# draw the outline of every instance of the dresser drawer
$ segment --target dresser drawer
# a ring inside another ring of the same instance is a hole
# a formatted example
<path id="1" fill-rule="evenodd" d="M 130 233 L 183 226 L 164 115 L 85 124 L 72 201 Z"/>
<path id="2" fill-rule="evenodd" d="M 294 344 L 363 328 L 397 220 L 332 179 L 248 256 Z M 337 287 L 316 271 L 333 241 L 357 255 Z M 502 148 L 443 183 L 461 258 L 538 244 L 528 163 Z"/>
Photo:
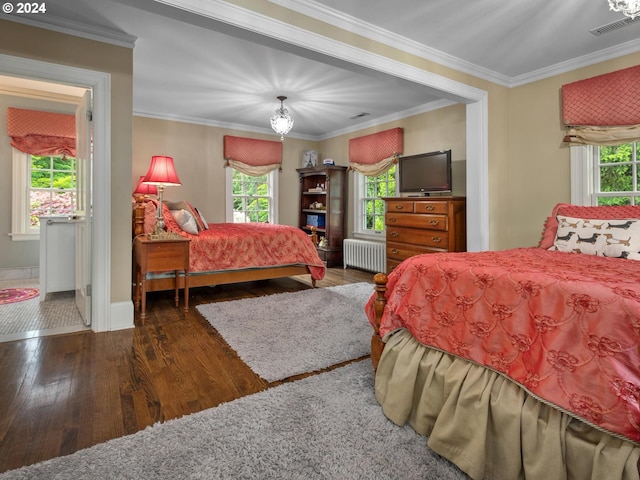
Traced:
<path id="1" fill-rule="evenodd" d="M 419 213 L 424 214 L 424 213 L 431 214 L 448 214 L 448 202 L 432 201 L 415 201 L 413 209 L 415 213 Z"/>
<path id="2" fill-rule="evenodd" d="M 448 249 L 448 232 L 436 230 L 421 230 L 412 228 L 389 226 L 387 226 L 387 234 L 386 239 L 388 243 L 404 243 L 415 244 L 423 246 L 433 247 L 439 249 Z"/>
<path id="3" fill-rule="evenodd" d="M 427 253 L 433 253 L 440 250 L 435 250 L 432 248 L 416 245 L 399 243 L 393 243 L 389 242 L 386 246 L 386 253 L 387 259 L 391 259 L 401 261 L 412 256 Z"/>
<path id="4" fill-rule="evenodd" d="M 386 211 L 389 213 L 393 212 L 404 213 L 414 213 L 414 202 L 408 201 L 386 201 Z"/>
<path id="5" fill-rule="evenodd" d="M 447 215 L 414 214 L 387 212 L 385 216 L 385 224 L 390 227 L 397 226 L 403 226 L 434 230 L 448 230 L 448 219 Z"/>

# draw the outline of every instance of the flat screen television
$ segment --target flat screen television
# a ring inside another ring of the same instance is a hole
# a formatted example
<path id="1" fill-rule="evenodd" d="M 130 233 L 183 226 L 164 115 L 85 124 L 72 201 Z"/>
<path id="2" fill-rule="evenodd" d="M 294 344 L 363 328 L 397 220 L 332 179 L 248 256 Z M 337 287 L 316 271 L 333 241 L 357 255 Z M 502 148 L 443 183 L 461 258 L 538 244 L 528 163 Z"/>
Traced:
<path id="1" fill-rule="evenodd" d="M 398 168 L 399 176 L 399 189 L 400 193 L 413 193 L 427 195 L 431 193 L 452 192 L 451 150 L 437 151 L 402 157 L 399 158 Z"/>

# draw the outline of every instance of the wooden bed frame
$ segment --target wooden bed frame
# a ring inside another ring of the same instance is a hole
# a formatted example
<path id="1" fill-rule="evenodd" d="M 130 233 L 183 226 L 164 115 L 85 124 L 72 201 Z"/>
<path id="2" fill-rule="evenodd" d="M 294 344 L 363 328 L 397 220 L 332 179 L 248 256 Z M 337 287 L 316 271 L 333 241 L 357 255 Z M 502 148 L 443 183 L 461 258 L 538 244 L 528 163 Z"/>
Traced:
<path id="1" fill-rule="evenodd" d="M 371 339 L 371 358 L 374 369 L 377 369 L 380 358 L 384 347 L 384 343 L 380 336 L 379 330 L 382 317 L 386 303 L 386 287 L 388 279 L 387 275 L 383 273 L 378 273 L 374 275 L 374 279 L 376 296 L 374 300 L 375 323 L 374 328 L 374 332 Z"/>
<path id="2" fill-rule="evenodd" d="M 226 270 L 206 272 L 190 272 L 189 279 L 189 287 L 211 286 L 287 277 L 307 274 L 311 276 L 311 285 L 316 288 L 316 281 L 311 275 L 310 269 L 305 265 L 289 265 L 235 270 Z M 139 194 L 133 207 L 133 237 L 144 234 L 144 197 Z M 170 290 L 175 289 L 175 279 L 171 277 L 147 279 L 146 288 L 147 292 Z M 312 242 L 317 246 L 317 235 L 314 227 L 311 236 Z M 184 288 L 184 276 L 179 276 L 178 283 L 178 288 Z"/>

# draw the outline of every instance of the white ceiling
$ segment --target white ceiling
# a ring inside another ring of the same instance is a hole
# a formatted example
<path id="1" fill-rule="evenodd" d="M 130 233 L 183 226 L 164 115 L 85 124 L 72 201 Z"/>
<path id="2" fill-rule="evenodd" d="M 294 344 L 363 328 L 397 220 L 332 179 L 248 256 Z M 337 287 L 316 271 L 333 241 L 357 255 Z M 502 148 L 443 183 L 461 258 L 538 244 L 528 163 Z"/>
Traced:
<path id="1" fill-rule="evenodd" d="M 269 118 L 279 103 L 275 96 L 287 95 L 286 106 L 296 121 L 290 136 L 319 139 L 433 108 L 444 95 L 422 85 L 341 61 L 333 57 L 257 33 L 260 17 L 251 12 L 240 12 L 242 26 L 220 17 L 209 18 L 191 13 L 204 3 L 195 0 L 47 0 L 47 15 L 25 17 L 4 15 L 9 19 L 124 45 L 134 44 L 134 114 L 270 133 Z M 507 86 L 514 86 L 640 50 L 640 20 L 596 37 L 589 30 L 624 19 L 622 14 L 609 11 L 607 0 L 457 0 L 368 0 L 270 0 L 273 8 L 285 7 L 364 36 L 465 72 Z M 209 8 L 227 6 L 222 0 L 207 0 Z M 362 113 L 370 114 L 359 118 L 352 118 Z M 264 5 L 268 0 L 253 0 Z"/>

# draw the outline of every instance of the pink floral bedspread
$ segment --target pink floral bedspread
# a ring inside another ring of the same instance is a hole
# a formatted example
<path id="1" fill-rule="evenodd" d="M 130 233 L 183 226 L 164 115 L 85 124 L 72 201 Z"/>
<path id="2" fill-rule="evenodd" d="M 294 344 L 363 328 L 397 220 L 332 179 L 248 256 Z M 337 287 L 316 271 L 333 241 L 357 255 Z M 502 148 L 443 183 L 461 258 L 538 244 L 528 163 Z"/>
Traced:
<path id="1" fill-rule="evenodd" d="M 427 254 L 410 258 L 389 275 L 386 306 L 380 329 L 382 338 L 398 329 L 405 328 L 422 343 L 478 363 L 504 374 L 544 401 L 555 405 L 590 424 L 640 443 L 640 357 L 638 350 L 640 339 L 640 262 L 629 260 L 543 250 L 537 247 L 495 252 Z M 368 317 L 374 324 L 373 295 L 365 307 Z"/>
<path id="2" fill-rule="evenodd" d="M 208 229 L 194 235 L 181 231 L 181 235 L 190 238 L 190 272 L 202 272 L 288 265 L 308 265 L 313 279 L 319 280 L 324 277 L 325 267 L 309 237 L 301 229 L 290 226 L 262 223 L 210 223 Z"/>

